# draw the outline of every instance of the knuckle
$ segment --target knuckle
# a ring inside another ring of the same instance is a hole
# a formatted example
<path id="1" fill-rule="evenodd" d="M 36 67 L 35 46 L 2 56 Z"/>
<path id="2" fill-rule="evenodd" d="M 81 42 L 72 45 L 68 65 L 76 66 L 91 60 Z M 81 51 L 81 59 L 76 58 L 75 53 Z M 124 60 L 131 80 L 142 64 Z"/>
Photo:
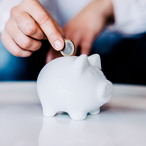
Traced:
<path id="1" fill-rule="evenodd" d="M 38 19 L 38 23 L 41 25 L 45 23 L 47 21 L 52 21 L 52 20 L 47 14 L 43 14 L 39 16 Z"/>
<path id="2" fill-rule="evenodd" d="M 35 34 L 37 31 L 37 29 L 35 25 L 31 23 L 32 24 L 28 24 L 25 26 L 26 34 L 30 36 L 31 35 Z"/>
<path id="3" fill-rule="evenodd" d="M 24 49 L 28 49 L 31 45 L 31 41 L 30 40 L 25 38 L 25 39 L 22 40 L 20 46 Z"/>
<path id="4" fill-rule="evenodd" d="M 13 50 L 12 54 L 17 57 L 28 57 L 33 53 L 28 51 L 23 51 L 20 49 L 17 49 Z"/>
<path id="5" fill-rule="evenodd" d="M 16 6 L 12 8 L 11 7 L 10 14 L 12 16 L 13 16 L 17 14 L 18 12 L 17 11 L 17 7 Z"/>
<path id="6" fill-rule="evenodd" d="M 40 40 L 44 39 L 45 35 L 41 33 L 42 34 L 38 34 L 38 39 Z"/>
<path id="7" fill-rule="evenodd" d="M 25 51 L 22 55 L 22 57 L 29 57 L 32 53 L 33 52 Z"/>
<path id="8" fill-rule="evenodd" d="M 38 42 L 34 42 L 36 43 L 32 46 L 31 50 L 32 52 L 32 50 L 35 51 L 39 50 L 42 44 L 41 41 L 36 41 Z"/>
<path id="9" fill-rule="evenodd" d="M 55 37 L 59 35 L 59 33 L 57 32 L 52 32 L 53 33 L 50 33 L 49 37 L 52 38 L 50 37 Z"/>
<path id="10" fill-rule="evenodd" d="M 40 30 L 38 30 L 37 35 L 37 39 L 40 40 L 41 40 L 45 38 L 45 34 Z"/>
<path id="11" fill-rule="evenodd" d="M 39 40 L 36 46 L 35 50 L 39 50 L 42 45 L 42 42 L 40 41 Z"/>
<path id="12" fill-rule="evenodd" d="M 22 52 L 21 51 L 20 49 L 13 49 L 13 50 L 12 54 L 17 57 L 21 57 Z"/>

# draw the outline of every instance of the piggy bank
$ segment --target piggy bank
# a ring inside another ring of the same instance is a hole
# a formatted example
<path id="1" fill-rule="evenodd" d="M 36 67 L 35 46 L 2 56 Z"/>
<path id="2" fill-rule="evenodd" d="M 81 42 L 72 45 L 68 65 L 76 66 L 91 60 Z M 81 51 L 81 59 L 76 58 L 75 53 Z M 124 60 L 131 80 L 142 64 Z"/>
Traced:
<path id="1" fill-rule="evenodd" d="M 44 66 L 39 75 L 37 81 L 37 90 L 42 106 L 43 111 L 43 115 L 47 117 L 52 117 L 58 112 L 62 111 L 68 113 L 73 120 L 81 120 L 85 119 L 88 113 L 93 114 L 97 114 L 100 112 L 100 108 L 104 103 L 108 102 L 112 95 L 113 86 L 111 82 L 107 80 L 102 71 L 101 70 L 101 66 L 100 57 L 97 53 L 88 57 L 84 54 L 77 57 L 78 56 L 62 57 L 53 60 Z"/>

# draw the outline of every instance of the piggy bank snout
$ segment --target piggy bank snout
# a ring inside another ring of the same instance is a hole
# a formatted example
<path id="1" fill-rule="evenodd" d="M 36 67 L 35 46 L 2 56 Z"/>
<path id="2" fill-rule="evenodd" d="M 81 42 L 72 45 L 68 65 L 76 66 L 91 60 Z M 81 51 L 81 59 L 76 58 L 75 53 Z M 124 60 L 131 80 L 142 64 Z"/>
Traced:
<path id="1" fill-rule="evenodd" d="M 100 90 L 100 95 L 103 99 L 104 96 L 105 98 L 110 96 L 112 94 L 113 88 L 113 84 L 109 81 L 108 80 L 104 83 L 100 85 L 102 86 L 97 87 L 99 88 L 98 93 L 99 96 L 99 92 Z"/>
<path id="2" fill-rule="evenodd" d="M 105 92 L 105 96 L 108 96 L 112 94 L 113 88 L 113 84 L 111 82 L 107 81 L 108 82 L 106 86 Z"/>

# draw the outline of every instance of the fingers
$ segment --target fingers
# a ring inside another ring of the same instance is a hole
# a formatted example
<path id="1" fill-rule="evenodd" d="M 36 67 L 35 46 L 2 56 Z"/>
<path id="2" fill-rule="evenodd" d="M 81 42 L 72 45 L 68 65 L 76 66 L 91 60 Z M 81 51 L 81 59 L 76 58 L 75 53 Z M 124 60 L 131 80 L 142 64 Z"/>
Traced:
<path id="1" fill-rule="evenodd" d="M 10 36 L 14 39 L 16 44 L 18 44 L 18 46 L 21 46 L 19 47 L 25 50 L 32 51 L 32 52 L 38 50 L 41 46 L 41 42 L 33 39 L 25 35 L 14 23 L 12 19 L 9 19 L 10 22 L 6 25 L 12 24 L 10 25 L 12 26 L 7 26 L 7 30 L 8 30 Z"/>
<path id="2" fill-rule="evenodd" d="M 8 50 L 8 51 L 14 55 L 15 56 L 27 57 L 31 55 L 33 53 L 31 51 L 27 51 L 23 50 L 18 46 L 17 45 L 6 31 L 4 31 L 1 36 L 1 39 L 4 45 Z"/>
<path id="3" fill-rule="evenodd" d="M 77 50 L 80 45 L 81 49 L 80 53 L 83 54 L 89 55 L 90 54 L 90 50 L 92 46 L 93 40 L 94 42 L 94 37 L 96 37 L 92 34 L 94 33 L 86 30 L 86 32 L 82 31 L 81 29 L 77 29 L 77 31 L 73 30 L 75 31 L 72 31 L 66 27 L 65 26 L 64 31 L 66 34 L 66 38 L 72 40 L 74 42 L 75 46 L 75 51 L 74 55 L 78 54 L 77 53 Z"/>
<path id="4" fill-rule="evenodd" d="M 25 8 L 27 12 L 31 15 L 38 24 L 43 31 L 47 37 L 53 48 L 58 51 L 62 50 L 64 46 L 64 40 L 60 32 L 55 24 L 55 21 L 53 19 L 45 10 L 40 4 L 38 1 L 27 1 L 28 3 L 28 7 Z"/>
<path id="5" fill-rule="evenodd" d="M 18 27 L 24 34 L 38 40 L 41 40 L 45 38 L 45 35 L 37 24 L 28 13 L 22 12 L 20 12 L 18 16 L 13 16 L 14 20 L 15 20 Z"/>
<path id="6" fill-rule="evenodd" d="M 2 41 L 4 45 L 13 55 L 22 57 L 26 57 L 32 54 L 32 53 L 40 48 L 42 44 L 40 40 L 44 39 L 47 37 L 53 47 L 54 48 L 59 51 L 63 49 L 64 45 L 64 37 L 63 39 L 64 34 L 63 34 L 62 30 L 58 24 L 49 14 L 41 5 L 37 0 L 23 0 L 23 2 L 19 5 L 11 9 L 11 14 L 9 19 L 2 34 Z"/>
<path id="7" fill-rule="evenodd" d="M 10 18 L 6 24 L 5 30 L 2 33 L 2 41 L 4 45 L 13 55 L 23 57 L 27 57 L 31 55 L 32 53 L 33 52 L 39 49 L 40 48 L 42 43 L 39 41 L 33 39 L 25 35 L 17 26 L 13 20 L 13 19 Z"/>

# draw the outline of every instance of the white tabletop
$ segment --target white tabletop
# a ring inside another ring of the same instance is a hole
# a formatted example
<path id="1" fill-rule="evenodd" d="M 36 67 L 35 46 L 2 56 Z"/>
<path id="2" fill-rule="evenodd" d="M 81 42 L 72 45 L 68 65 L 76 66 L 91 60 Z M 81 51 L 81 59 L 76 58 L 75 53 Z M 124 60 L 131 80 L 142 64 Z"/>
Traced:
<path id="1" fill-rule="evenodd" d="M 36 92 L 36 82 L 1 82 L 0 85 L 0 146 L 146 146 L 146 86 L 140 86 L 114 85 L 114 91 L 112 99 L 107 104 L 102 107 L 102 112 L 98 115 L 88 115 L 86 120 L 80 121 L 75 121 L 71 120 L 69 116 L 65 113 L 59 114 L 52 118 L 47 118 L 43 117 L 42 113 L 42 109 Z"/>

